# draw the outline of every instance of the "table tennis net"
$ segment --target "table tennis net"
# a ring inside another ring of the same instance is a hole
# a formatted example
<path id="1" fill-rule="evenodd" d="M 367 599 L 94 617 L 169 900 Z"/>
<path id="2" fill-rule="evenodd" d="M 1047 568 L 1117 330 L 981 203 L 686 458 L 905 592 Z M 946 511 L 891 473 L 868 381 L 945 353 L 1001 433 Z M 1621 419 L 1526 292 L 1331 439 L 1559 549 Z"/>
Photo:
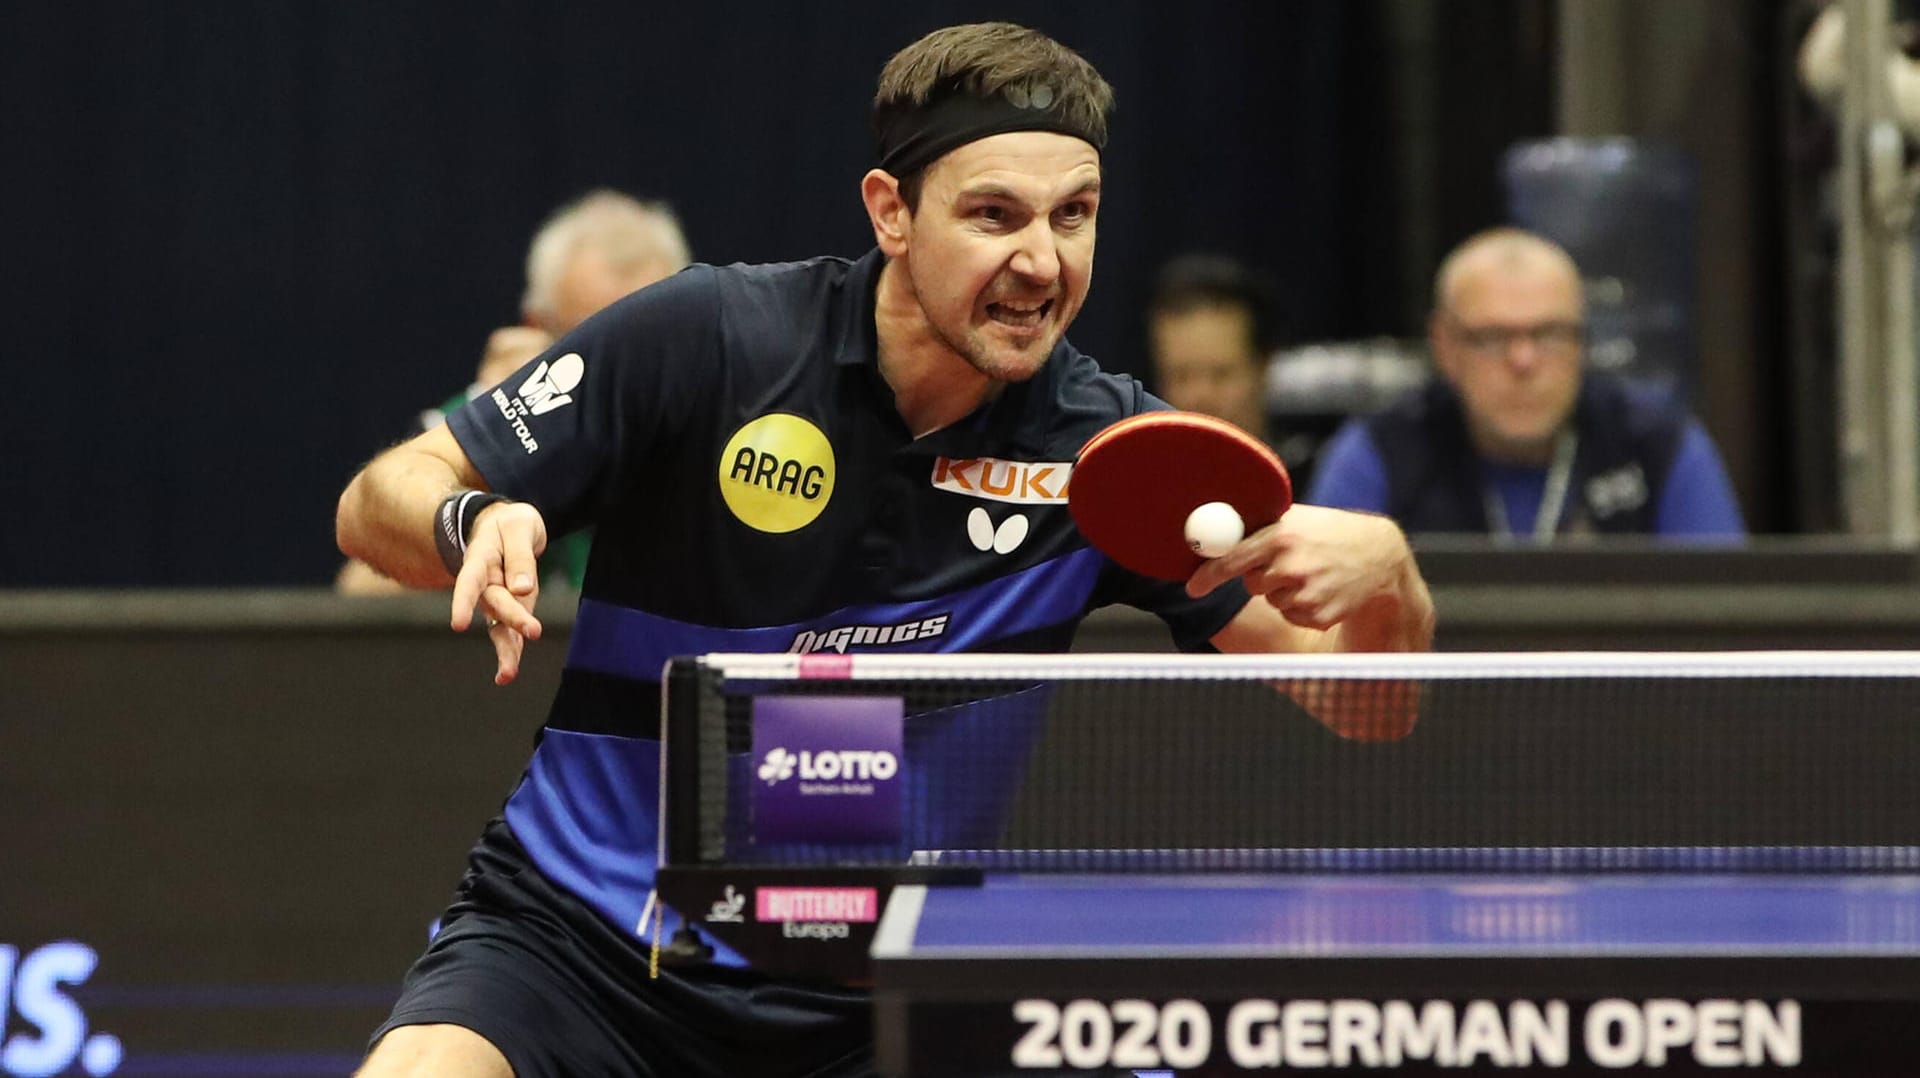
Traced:
<path id="1" fill-rule="evenodd" d="M 1920 652 L 1359 656 L 712 656 L 674 660 L 666 682 L 662 814 L 668 864 L 797 866 L 970 865 L 1005 871 L 1920 871 Z"/>

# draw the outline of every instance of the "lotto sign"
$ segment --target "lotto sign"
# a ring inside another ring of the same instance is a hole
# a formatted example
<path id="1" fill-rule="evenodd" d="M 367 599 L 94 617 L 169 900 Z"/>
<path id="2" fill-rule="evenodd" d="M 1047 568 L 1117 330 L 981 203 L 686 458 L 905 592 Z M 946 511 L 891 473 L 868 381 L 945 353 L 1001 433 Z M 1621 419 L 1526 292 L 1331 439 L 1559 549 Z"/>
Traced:
<path id="1" fill-rule="evenodd" d="M 887 844 L 898 842 L 902 834 L 902 748 L 903 704 L 899 697 L 761 696 L 753 703 L 753 780 L 754 835 L 756 843 Z"/>

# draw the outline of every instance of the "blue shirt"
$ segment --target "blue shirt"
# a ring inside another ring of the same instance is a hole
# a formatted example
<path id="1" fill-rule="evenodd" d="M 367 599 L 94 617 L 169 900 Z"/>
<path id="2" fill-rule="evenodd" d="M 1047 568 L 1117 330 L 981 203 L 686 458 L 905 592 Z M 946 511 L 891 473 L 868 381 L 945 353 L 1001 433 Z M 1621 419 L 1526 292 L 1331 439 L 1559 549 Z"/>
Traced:
<path id="1" fill-rule="evenodd" d="M 1735 540 L 1746 535 L 1743 518 L 1720 456 L 1698 419 L 1687 417 L 1682 421 L 1677 447 L 1664 475 L 1655 478 L 1652 534 L 1666 538 L 1701 540 Z M 1345 422 L 1321 452 L 1306 499 L 1311 504 L 1391 514 L 1391 485 L 1387 463 L 1365 418 Z M 1498 498 L 1513 535 L 1532 536 L 1548 486 L 1549 468 L 1498 464 L 1476 458 L 1475 463 L 1483 489 Z M 1554 530 L 1564 527 L 1569 517 L 1565 505 Z M 1567 500 L 1574 503 L 1588 495 L 1576 490 Z"/>
<path id="2" fill-rule="evenodd" d="M 527 774 L 506 805 L 506 822 L 541 870 L 616 924 L 634 929 L 652 882 L 657 831 L 659 678 L 668 657 L 712 652 L 1063 650 L 1089 611 L 1117 601 L 1158 613 L 1183 649 L 1200 650 L 1249 600 L 1237 585 L 1193 601 L 1180 585 L 1149 580 L 1120 569 L 1083 542 L 1064 502 L 1072 460 L 1087 439 L 1112 421 L 1163 405 L 1131 379 L 1107 374 L 1062 340 L 1036 377 L 1005 390 L 952 427 L 915 439 L 903 423 L 878 365 L 873 292 L 885 259 L 876 251 L 857 261 L 829 258 L 772 266 L 694 266 L 599 312 L 504 384 L 449 416 L 449 428 L 492 489 L 537 506 L 555 534 L 590 522 L 596 530 L 563 679 Z M 936 756 L 953 715 L 907 725 L 907 749 Z M 948 832 L 909 836 L 919 846 L 994 839 Z M 1005 812 L 969 817 L 967 826 L 989 833 Z M 1004 704 L 985 719 L 1004 722 Z"/>

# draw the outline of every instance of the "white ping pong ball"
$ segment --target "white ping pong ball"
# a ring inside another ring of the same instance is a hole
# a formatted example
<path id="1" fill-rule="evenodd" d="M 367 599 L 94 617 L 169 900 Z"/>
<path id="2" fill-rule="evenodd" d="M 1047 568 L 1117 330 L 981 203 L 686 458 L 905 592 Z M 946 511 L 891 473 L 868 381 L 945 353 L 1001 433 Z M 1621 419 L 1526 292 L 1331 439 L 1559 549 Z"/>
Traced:
<path id="1" fill-rule="evenodd" d="M 1196 507 L 1186 519 L 1184 533 L 1191 548 L 1196 554 L 1206 558 L 1220 557 L 1244 537 L 1244 522 L 1232 506 L 1223 502 L 1209 502 Z"/>

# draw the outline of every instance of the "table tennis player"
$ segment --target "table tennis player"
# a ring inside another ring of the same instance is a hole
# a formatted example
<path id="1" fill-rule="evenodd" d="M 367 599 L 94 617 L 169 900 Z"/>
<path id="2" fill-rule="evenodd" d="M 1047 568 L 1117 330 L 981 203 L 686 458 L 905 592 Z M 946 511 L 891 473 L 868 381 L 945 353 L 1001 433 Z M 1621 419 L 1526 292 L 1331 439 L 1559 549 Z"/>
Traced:
<path id="1" fill-rule="evenodd" d="M 873 1073 L 868 996 L 858 989 L 773 980 L 721 954 L 649 975 L 647 942 L 637 936 L 656 861 L 659 675 L 667 656 L 705 651 L 1062 651 L 1087 611 L 1117 601 L 1156 612 L 1188 651 L 1415 650 L 1429 645 L 1433 608 L 1400 529 L 1383 517 L 1299 505 L 1178 583 L 1134 575 L 1086 544 L 1067 511 L 1068 473 L 1082 444 L 1116 419 L 1164 406 L 1129 379 L 1106 374 L 1062 338 L 1089 286 L 1112 89 L 1080 56 L 1031 29 L 995 22 L 943 28 L 901 50 L 882 71 L 872 113 L 880 160 L 859 187 L 878 243 L 867 256 L 770 266 L 692 267 L 607 308 L 448 422 L 374 459 L 342 494 L 337 524 L 341 549 L 412 585 L 454 588 L 452 626 L 463 631 L 477 610 L 487 619 L 501 684 L 517 676 L 523 647 L 541 636 L 534 560 L 549 536 L 589 523 L 597 529 L 563 680 L 523 779 L 480 839 L 442 929 L 415 965 L 362 1070 L 365 1075 L 832 1075 Z"/>

